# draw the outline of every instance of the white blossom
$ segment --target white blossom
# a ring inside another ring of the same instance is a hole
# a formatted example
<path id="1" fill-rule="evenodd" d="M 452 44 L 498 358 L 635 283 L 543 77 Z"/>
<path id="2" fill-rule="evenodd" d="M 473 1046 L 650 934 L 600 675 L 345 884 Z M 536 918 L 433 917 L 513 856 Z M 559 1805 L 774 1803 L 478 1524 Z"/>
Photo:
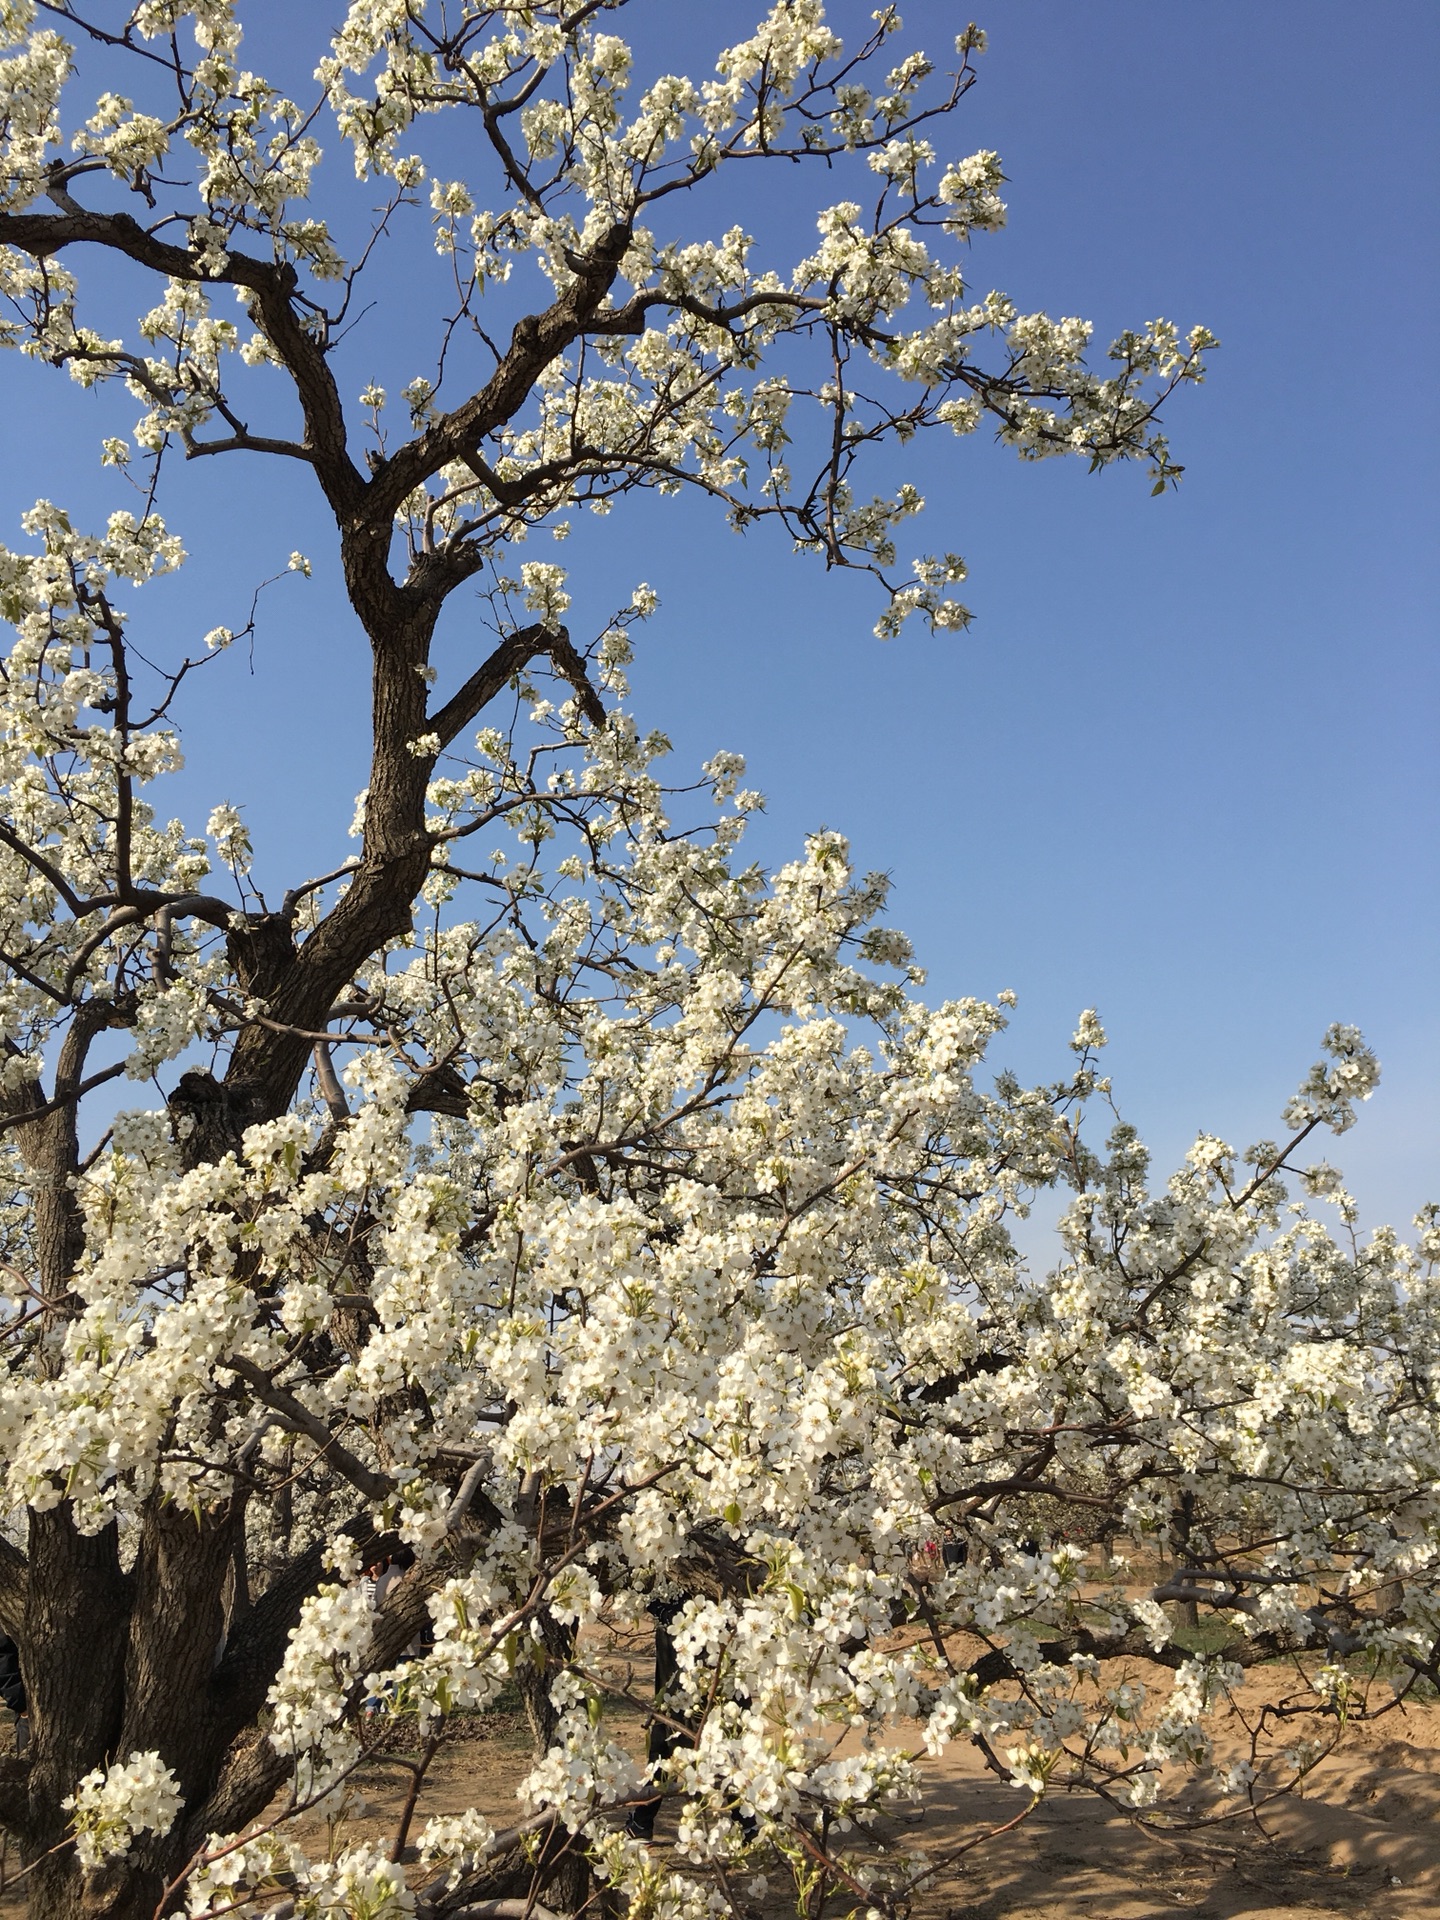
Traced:
<path id="1" fill-rule="evenodd" d="M 144 1833 L 167 1834 L 183 1803 L 175 1776 L 154 1751 L 131 1753 L 126 1760 L 88 1773 L 62 1804 L 71 1814 L 77 1852 L 83 1864 L 90 1867 L 125 1856 L 135 1838 Z"/>

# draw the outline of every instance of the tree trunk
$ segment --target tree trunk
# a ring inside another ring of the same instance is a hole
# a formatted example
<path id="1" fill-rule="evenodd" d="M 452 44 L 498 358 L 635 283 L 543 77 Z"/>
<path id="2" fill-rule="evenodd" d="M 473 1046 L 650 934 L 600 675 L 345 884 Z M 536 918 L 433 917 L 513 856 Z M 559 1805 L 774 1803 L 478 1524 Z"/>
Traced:
<path id="1" fill-rule="evenodd" d="M 574 1654 L 574 1632 L 543 1609 L 535 1618 L 542 1639 L 526 1641 L 526 1656 L 516 1660 L 515 1677 L 530 1728 L 534 1759 L 542 1759 L 555 1738 L 560 1717 L 550 1698 L 550 1687 L 555 1675 Z M 577 1914 L 590 1892 L 590 1868 L 581 1841 L 558 1824 L 547 1834 L 534 1870 L 535 1891 L 544 1895 L 546 1905 Z"/>
<path id="2" fill-rule="evenodd" d="M 291 1557 L 287 1486 L 281 1494 L 282 1563 L 258 1591 L 245 1561 L 243 1494 L 211 1495 L 198 1514 L 151 1496 L 141 1517 L 134 1568 L 122 1570 L 115 1526 L 81 1535 L 68 1503 L 31 1515 L 28 1557 L 0 1550 L 0 1614 L 16 1629 L 33 1730 L 30 1754 L 0 1776 L 0 1813 L 20 1833 L 34 1920 L 151 1920 L 157 1904 L 212 1826 L 231 1830 L 261 1811 L 285 1769 L 254 1726 L 302 1601 L 322 1572 L 310 1549 Z M 388 512 L 342 540 L 350 596 L 373 647 L 372 767 L 362 856 L 342 897 L 311 933 L 297 942 L 293 912 L 233 915 L 226 942 L 241 989 L 266 1004 L 271 1023 L 245 1026 L 221 1072 L 184 1072 L 169 1102 L 185 1167 L 219 1161 L 252 1125 L 288 1109 L 310 1058 L 309 1032 L 326 1024 L 334 1000 L 378 949 L 409 929 L 413 904 L 431 868 L 424 800 L 433 757 L 411 747 L 428 734 L 426 661 L 443 591 L 428 596 L 396 587 L 386 571 L 392 520 Z M 69 1289 L 85 1236 L 72 1180 L 79 1163 L 74 1101 L 91 1038 L 118 1017 L 109 1001 L 79 1007 L 56 1066 L 56 1105 L 15 1130 L 31 1178 L 37 1266 L 47 1305 L 42 1365 L 60 1364 L 57 1336 L 80 1305 Z M 170 1836 L 140 1836 L 125 1857 L 87 1876 L 66 1841 L 70 1818 L 61 1804 L 88 1772 L 152 1749 L 177 1777 L 185 1804 Z M 563 1905 L 579 1908 L 589 1885 L 588 1865 L 551 1835 L 540 1873 Z M 528 1669 L 532 1723 L 540 1752 L 554 1732 L 546 1675 Z M 464 699 L 478 707 L 496 691 L 482 673 Z M 554 640 L 537 628 L 526 633 L 526 657 Z M 551 1620 L 552 1653 L 569 1656 L 565 1631 Z M 519 664 L 503 653 L 504 678 Z"/>
<path id="3" fill-rule="evenodd" d="M 84 1774 L 112 1758 L 122 1721 L 125 1644 L 129 1625 L 130 1581 L 121 1571 L 115 1527 L 90 1536 L 79 1533 L 67 1502 L 49 1512 L 30 1515 L 28 1594 L 23 1669 L 32 1728 L 28 1790 L 28 1829 L 21 1849 L 27 1866 L 38 1861 L 28 1881 L 30 1912 L 47 1920 L 67 1920 L 81 1911 L 81 1881 L 70 1849 L 51 1853 L 64 1839 L 69 1819 L 61 1804 Z"/>

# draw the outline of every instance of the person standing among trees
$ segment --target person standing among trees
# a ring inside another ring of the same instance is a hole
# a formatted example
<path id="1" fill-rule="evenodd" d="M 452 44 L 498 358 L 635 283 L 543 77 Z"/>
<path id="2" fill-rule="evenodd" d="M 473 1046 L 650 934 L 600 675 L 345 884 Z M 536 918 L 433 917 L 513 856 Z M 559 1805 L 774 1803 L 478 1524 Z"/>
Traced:
<path id="1" fill-rule="evenodd" d="M 19 1660 L 19 1650 L 14 1641 L 5 1635 L 0 1635 L 0 1701 L 14 1715 L 16 1752 L 22 1755 L 28 1740 L 27 1700 Z"/>
<path id="2" fill-rule="evenodd" d="M 681 1708 L 672 1691 L 679 1672 L 674 1643 L 669 1629 L 685 1606 L 687 1596 L 677 1591 L 651 1595 L 645 1608 L 653 1623 L 654 1656 L 653 1691 L 656 1714 L 651 1719 L 647 1733 L 646 1758 L 652 1767 L 665 1761 L 690 1737 L 676 1720 Z M 653 1840 L 663 1794 L 638 1801 L 626 1816 L 625 1831 L 632 1837 L 648 1843 Z"/>

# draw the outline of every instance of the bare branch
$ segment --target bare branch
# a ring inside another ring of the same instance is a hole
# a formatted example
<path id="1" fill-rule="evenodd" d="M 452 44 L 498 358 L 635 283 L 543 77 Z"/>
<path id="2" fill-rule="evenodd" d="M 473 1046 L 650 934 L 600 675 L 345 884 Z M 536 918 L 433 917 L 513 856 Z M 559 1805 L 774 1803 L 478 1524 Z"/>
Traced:
<path id="1" fill-rule="evenodd" d="M 253 1363 L 240 1356 L 230 1355 L 223 1364 L 246 1382 L 259 1402 L 274 1412 L 287 1427 L 314 1440 L 330 1464 L 365 1496 L 379 1505 L 393 1493 L 395 1483 L 389 1476 L 372 1471 L 341 1443 L 324 1422 L 292 1394 L 274 1384 L 271 1378 Z"/>
<path id="2" fill-rule="evenodd" d="M 453 696 L 427 721 L 427 730 L 438 736 L 441 750 L 459 734 L 532 659 L 547 653 L 558 671 L 575 689 L 585 716 L 597 727 L 605 726 L 605 710 L 589 680 L 583 659 L 576 651 L 565 628 L 536 623 L 506 638 Z"/>

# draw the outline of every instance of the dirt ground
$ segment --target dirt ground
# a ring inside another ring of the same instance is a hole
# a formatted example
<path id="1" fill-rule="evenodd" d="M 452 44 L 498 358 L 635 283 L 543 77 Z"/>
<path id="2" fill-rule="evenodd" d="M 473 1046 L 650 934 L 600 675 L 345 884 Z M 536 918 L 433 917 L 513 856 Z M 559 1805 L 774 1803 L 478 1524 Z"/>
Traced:
<path id="1" fill-rule="evenodd" d="M 1091 1796 L 1048 1797 L 1020 1827 L 949 1867 L 915 1907 L 916 1920 L 1192 1920 L 1319 1920 L 1327 1914 L 1362 1920 L 1440 1920 L 1440 1705 L 1403 1705 L 1373 1723 L 1350 1727 L 1339 1750 L 1311 1775 L 1302 1791 L 1271 1804 L 1261 1826 L 1250 1820 L 1205 1829 L 1186 1846 L 1144 1835 Z M 521 1713 L 501 1711 L 459 1722 L 433 1761 L 414 1818 L 412 1837 L 431 1816 L 476 1806 L 500 1829 L 522 1817 L 514 1789 L 529 1763 L 528 1733 Z M 988 1773 L 978 1753 L 958 1744 L 941 1761 L 925 1762 L 926 1804 L 904 1823 L 906 1843 L 941 1854 L 1015 1816 L 1021 1795 Z M 355 1777 L 359 1803 L 337 1832 L 312 1819 L 298 1832 L 313 1852 L 363 1839 L 391 1841 L 411 1776 L 395 1762 L 376 1762 Z M 639 1752 L 645 1734 L 642 1716 L 621 1706 L 616 1734 Z M 1260 1668 L 1246 1682 L 1250 1706 L 1286 1683 Z M 656 1850 L 663 1860 L 676 1816 L 670 1807 L 660 1820 Z M 0 1892 L 0 1916 L 19 1916 L 21 1888 Z M 772 1896 L 764 1920 L 779 1920 L 785 1908 Z"/>
<path id="2" fill-rule="evenodd" d="M 1303 1790 L 1270 1804 L 1263 1817 L 1205 1829 L 1186 1845 L 1138 1833 L 1126 1819 L 1089 1795 L 1059 1795 L 1045 1799 L 1023 1825 L 952 1866 L 915 1906 L 916 1920 L 1152 1920 L 1162 1915 L 1197 1920 L 1315 1920 L 1334 1913 L 1364 1920 L 1440 1920 L 1440 1707 L 1406 1705 L 1348 1730 L 1340 1749 L 1311 1775 Z M 514 1785 L 528 1765 L 528 1737 L 521 1715 L 500 1713 L 470 1724 L 468 1736 L 440 1749 L 416 1814 L 416 1830 L 432 1815 L 476 1805 L 499 1829 L 520 1818 Z M 977 1751 L 957 1745 L 940 1761 L 926 1762 L 926 1807 L 904 1822 L 906 1842 L 939 1853 L 1015 1817 L 1021 1795 L 989 1773 Z M 390 1838 L 408 1779 L 392 1765 L 369 1767 L 358 1784 L 369 1810 L 346 1823 L 346 1837 Z M 1262 1671 L 1246 1682 L 1250 1705 L 1282 1684 Z M 626 1745 L 644 1740 L 641 1717 L 623 1713 L 617 1726 Z M 656 1847 L 663 1858 L 675 1826 L 673 1808 L 660 1821 Z M 314 1828 L 309 1841 L 324 1846 L 324 1831 Z"/>

